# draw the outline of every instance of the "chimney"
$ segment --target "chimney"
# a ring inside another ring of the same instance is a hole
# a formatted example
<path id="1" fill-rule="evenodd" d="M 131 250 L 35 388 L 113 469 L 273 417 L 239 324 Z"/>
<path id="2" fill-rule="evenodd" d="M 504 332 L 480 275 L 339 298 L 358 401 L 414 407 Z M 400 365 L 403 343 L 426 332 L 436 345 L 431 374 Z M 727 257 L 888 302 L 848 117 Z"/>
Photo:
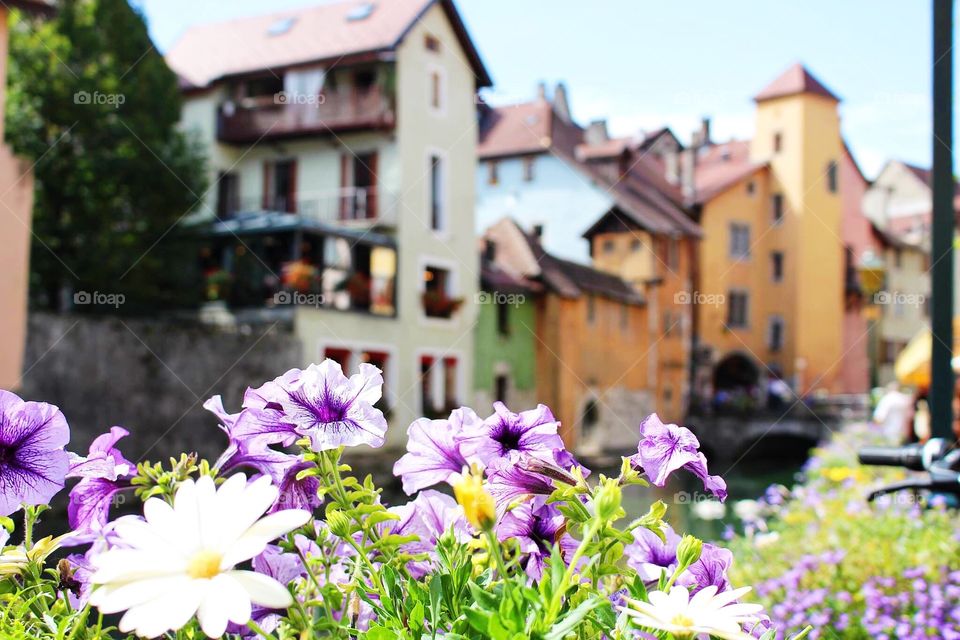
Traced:
<path id="1" fill-rule="evenodd" d="M 562 121 L 567 123 L 571 122 L 567 93 L 564 83 L 557 83 L 554 93 L 553 100 L 553 110 Z"/>
<path id="2" fill-rule="evenodd" d="M 532 233 L 535 238 L 539 240 L 542 239 L 544 232 L 544 226 L 541 222 L 541 224 L 534 224 L 532 228 Z"/>
<path id="3" fill-rule="evenodd" d="M 697 148 L 692 146 L 679 152 L 679 180 L 684 201 L 688 202 L 693 200 L 696 194 L 695 183 L 695 169 L 697 153 Z"/>
<path id="4" fill-rule="evenodd" d="M 664 177 L 671 185 L 678 185 L 680 181 L 680 157 L 682 152 L 675 145 L 669 145 L 664 151 L 662 156 L 664 164 Z"/>
<path id="5" fill-rule="evenodd" d="M 488 265 L 494 263 L 496 258 L 496 242 L 489 238 L 485 240 L 483 255 L 483 263 Z"/>
<path id="6" fill-rule="evenodd" d="M 600 144 L 609 140 L 607 129 L 607 124 L 605 118 L 591 121 L 586 130 L 584 136 L 584 140 L 587 144 L 592 145 Z"/>
<path id="7" fill-rule="evenodd" d="M 712 144 L 710 126 L 711 128 L 711 120 L 708 116 L 701 119 L 700 140 L 702 146 L 707 146 Z"/>
<path id="8" fill-rule="evenodd" d="M 541 81 L 537 85 L 537 99 L 541 101 L 546 101 L 547 97 L 546 96 L 546 87 L 545 83 Z"/>

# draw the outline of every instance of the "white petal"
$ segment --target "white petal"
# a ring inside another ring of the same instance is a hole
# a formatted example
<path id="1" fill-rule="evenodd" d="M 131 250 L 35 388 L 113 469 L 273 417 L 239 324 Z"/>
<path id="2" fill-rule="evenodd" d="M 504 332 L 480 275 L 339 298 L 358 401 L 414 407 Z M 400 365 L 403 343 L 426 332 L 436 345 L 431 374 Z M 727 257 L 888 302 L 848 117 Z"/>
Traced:
<path id="1" fill-rule="evenodd" d="M 194 615 L 202 599 L 204 591 L 203 581 L 191 581 L 179 590 L 170 592 L 161 597 L 129 609 L 120 622 L 119 627 L 122 632 L 135 632 L 139 635 L 147 637 L 156 637 L 168 630 L 176 630 L 183 627 Z"/>
<path id="2" fill-rule="evenodd" d="M 277 609 L 287 608 L 293 604 L 293 600 L 288 590 L 276 580 L 268 576 L 250 571 L 240 570 L 235 570 L 227 573 L 243 587 L 253 603 L 266 608 Z"/>
<path id="3" fill-rule="evenodd" d="M 228 619 L 237 624 L 244 625 L 251 619 L 251 598 L 241 583 L 228 573 L 217 575 L 211 582 L 211 590 L 222 594 L 222 598 L 226 605 Z"/>
<path id="4" fill-rule="evenodd" d="M 267 476 L 262 476 L 243 488 L 242 493 L 238 495 L 235 503 L 229 505 L 224 504 L 225 509 L 230 509 L 224 513 L 224 526 L 221 533 L 220 544 L 227 548 L 233 543 L 262 516 L 276 500 L 279 494 L 278 489 L 271 484 L 271 479 Z"/>
<path id="5" fill-rule="evenodd" d="M 189 580 L 187 576 L 179 575 L 146 579 L 123 583 L 115 583 L 98 588 L 91 596 L 91 600 L 102 613 L 116 613 L 161 597 L 170 592 L 182 589 Z"/>
<path id="6" fill-rule="evenodd" d="M 176 524 L 177 538 L 186 541 L 193 541 L 196 549 L 200 549 L 200 512 L 198 504 L 196 483 L 190 479 L 180 484 L 174 499 L 173 507 L 176 517 Z"/>
<path id="7" fill-rule="evenodd" d="M 135 580 L 174 575 L 185 572 L 185 563 L 174 556 L 168 556 L 132 549 L 112 549 L 94 557 L 93 562 L 96 569 L 90 579 L 93 584 L 103 584 L 113 582 L 127 582 Z"/>
<path id="8" fill-rule="evenodd" d="M 250 601 L 248 595 L 238 582 L 231 578 L 219 576 L 212 581 L 197 612 L 197 617 L 203 631 L 208 637 L 217 638 L 224 634 L 229 620 L 244 625 L 250 618 Z"/>
<path id="9" fill-rule="evenodd" d="M 268 543 L 285 534 L 305 524 L 312 515 L 307 510 L 290 509 L 273 513 L 259 520 L 246 530 L 225 552 L 223 566 L 231 567 L 261 553 Z"/>

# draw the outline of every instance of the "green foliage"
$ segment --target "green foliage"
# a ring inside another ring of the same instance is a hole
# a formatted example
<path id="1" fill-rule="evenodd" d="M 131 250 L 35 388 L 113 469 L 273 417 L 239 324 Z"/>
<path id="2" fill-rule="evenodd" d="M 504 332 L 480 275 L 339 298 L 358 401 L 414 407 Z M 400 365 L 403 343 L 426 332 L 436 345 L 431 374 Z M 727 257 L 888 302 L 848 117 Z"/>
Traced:
<path id="1" fill-rule="evenodd" d="M 157 301 L 171 302 L 191 289 L 181 284 L 194 260 L 183 243 L 176 241 L 175 223 L 196 207 L 206 188 L 204 160 L 198 148 L 177 130 L 181 102 L 176 77 L 150 42 L 143 18 L 124 0 L 62 0 L 55 17 L 40 22 L 15 14 L 11 26 L 6 136 L 16 152 L 35 162 L 34 244 L 31 255 L 31 289 L 38 303 L 57 309 L 64 293 L 73 290 L 125 296 L 121 311 L 132 311 Z"/>

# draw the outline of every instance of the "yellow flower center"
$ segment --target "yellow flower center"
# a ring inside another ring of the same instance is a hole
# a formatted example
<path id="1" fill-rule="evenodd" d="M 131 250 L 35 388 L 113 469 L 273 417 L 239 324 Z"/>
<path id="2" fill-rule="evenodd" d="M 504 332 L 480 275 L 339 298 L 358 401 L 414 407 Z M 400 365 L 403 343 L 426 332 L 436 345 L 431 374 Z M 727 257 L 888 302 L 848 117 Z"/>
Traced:
<path id="1" fill-rule="evenodd" d="M 222 559 L 222 555 L 218 552 L 206 550 L 202 550 L 195 554 L 188 563 L 187 568 L 187 572 L 190 577 L 196 579 L 207 579 L 212 578 L 220 573 L 220 567 Z"/>
<path id="2" fill-rule="evenodd" d="M 677 614 L 670 621 L 672 625 L 683 628 L 688 628 L 694 626 L 694 620 L 688 616 L 683 614 Z"/>

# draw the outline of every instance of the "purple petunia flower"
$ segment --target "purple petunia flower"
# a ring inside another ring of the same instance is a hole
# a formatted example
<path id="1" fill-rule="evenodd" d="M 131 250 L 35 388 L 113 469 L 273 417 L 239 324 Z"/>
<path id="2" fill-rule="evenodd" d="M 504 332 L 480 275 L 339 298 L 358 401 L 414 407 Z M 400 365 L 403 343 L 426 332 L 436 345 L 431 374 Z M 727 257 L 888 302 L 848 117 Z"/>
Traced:
<path id="1" fill-rule="evenodd" d="M 496 528 L 497 537 L 501 540 L 515 539 L 525 557 L 524 566 L 527 575 L 534 580 L 539 580 L 552 552 L 553 545 L 558 544 L 563 558 L 567 563 L 575 552 L 578 544 L 564 529 L 565 519 L 553 504 L 545 504 L 537 507 L 529 503 L 524 503 L 511 510 L 501 519 Z"/>
<path id="2" fill-rule="evenodd" d="M 652 484 L 660 487 L 664 486 L 670 474 L 682 467 L 693 473 L 703 481 L 704 487 L 722 501 L 727 498 L 726 484 L 720 476 L 709 476 L 707 469 L 706 457 L 699 451 L 700 444 L 696 437 L 689 429 L 673 424 L 664 424 L 655 412 L 641 422 L 641 437 L 637 454 L 631 457 L 631 461 L 634 466 L 643 469 Z"/>
<path id="3" fill-rule="evenodd" d="M 66 477 L 77 477 L 81 480 L 71 489 L 68 507 L 68 518 L 70 526 L 74 529 L 73 539 L 79 543 L 86 536 L 98 534 L 107 523 L 109 518 L 109 510 L 114 497 L 121 491 L 131 486 L 129 479 L 136 475 L 136 465 L 127 460 L 116 447 L 118 441 L 129 434 L 128 430 L 115 425 L 106 433 L 99 435 L 91 444 L 86 458 L 70 453 L 70 465 Z"/>
<path id="4" fill-rule="evenodd" d="M 297 475 L 303 470 L 313 467 L 313 464 L 294 456 L 284 456 L 289 459 L 285 464 L 273 466 L 274 473 L 283 470 L 272 479 L 280 491 L 278 497 L 270 512 L 288 509 L 301 509 L 312 511 L 323 503 L 318 494 L 320 480 L 315 476 L 309 476 L 297 480 Z"/>
<path id="5" fill-rule="evenodd" d="M 520 454 L 515 462 L 507 459 L 500 459 L 495 461 L 492 466 L 487 468 L 488 490 L 495 500 L 498 513 L 502 514 L 511 503 L 521 498 L 537 496 L 548 496 L 552 494 L 557 486 L 552 478 L 538 472 L 531 470 L 531 464 L 535 459 L 528 454 Z"/>
<path id="6" fill-rule="evenodd" d="M 726 591 L 732 588 L 726 575 L 733 561 L 733 554 L 729 550 L 712 544 L 704 543 L 700 558 L 687 569 L 677 582 L 681 585 L 692 587 L 693 593 L 709 586 L 715 586 L 718 593 Z"/>
<path id="7" fill-rule="evenodd" d="M 237 437 L 258 437 L 267 442 L 288 445 L 300 437 L 309 437 L 313 451 L 365 444 L 374 447 L 383 446 L 387 423 L 382 412 L 373 406 L 382 396 L 383 379 L 379 368 L 365 363 L 360 365 L 359 373 L 347 378 L 338 363 L 327 358 L 320 365 L 312 364 L 305 370 L 293 370 L 255 390 L 248 390 L 243 406 L 253 409 L 257 420 L 248 423 L 242 432 L 236 432 Z"/>
<path id="8" fill-rule="evenodd" d="M 452 497 L 433 490 L 428 490 L 420 492 L 415 500 L 399 507 L 390 508 L 390 511 L 400 516 L 401 520 L 394 524 L 391 532 L 400 535 L 418 535 L 420 540 L 403 545 L 403 551 L 413 554 L 427 553 L 433 556 L 438 538 L 451 529 L 459 542 L 465 542 L 471 537 L 470 531 L 462 509 Z M 433 565 L 433 560 L 410 562 L 407 567 L 414 579 L 420 579 L 429 572 Z"/>
<path id="9" fill-rule="evenodd" d="M 669 576 L 677 566 L 677 548 L 680 541 L 680 536 L 676 534 L 670 526 L 665 524 L 664 529 L 665 541 L 660 539 L 654 532 L 644 527 L 640 527 L 634 530 L 635 541 L 624 548 L 628 566 L 636 570 L 641 579 L 645 582 L 656 582 L 665 569 Z"/>
<path id="10" fill-rule="evenodd" d="M 547 406 L 541 404 L 534 409 L 517 413 L 510 412 L 502 402 L 494 402 L 495 413 L 468 434 L 463 443 L 463 451 L 468 455 L 475 456 L 488 467 L 496 460 L 502 458 L 514 458 L 516 454 L 525 452 L 538 457 L 554 460 L 559 452 L 564 451 L 564 444 L 558 433 L 559 423 Z"/>
<path id="11" fill-rule="evenodd" d="M 407 453 L 396 462 L 393 469 L 394 475 L 402 478 L 404 491 L 410 496 L 417 491 L 439 483 L 448 482 L 453 475 L 460 473 L 476 459 L 468 459 L 461 450 L 465 431 L 476 429 L 481 422 L 478 416 L 470 409 L 465 407 L 454 410 L 446 420 L 433 420 L 421 418 L 412 423 L 408 429 Z"/>
<path id="12" fill-rule="evenodd" d="M 69 467 L 69 457 L 64 448 L 69 441 L 70 433 L 65 417 L 56 406 L 45 403 L 26 402 L 11 392 L 0 390 L 0 515 L 6 516 L 19 509 L 22 504 L 32 505 L 47 504 L 53 496 L 63 488 L 65 477 Z"/>

